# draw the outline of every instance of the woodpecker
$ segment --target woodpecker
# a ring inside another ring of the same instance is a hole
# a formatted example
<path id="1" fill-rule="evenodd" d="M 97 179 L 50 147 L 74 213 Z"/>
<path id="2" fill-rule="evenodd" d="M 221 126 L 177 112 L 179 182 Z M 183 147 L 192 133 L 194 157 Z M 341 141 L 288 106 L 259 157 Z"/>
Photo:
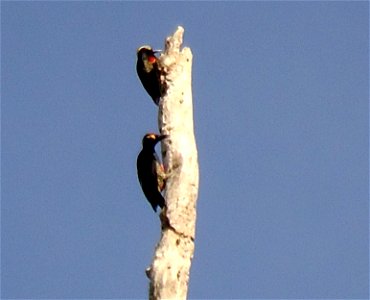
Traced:
<path id="1" fill-rule="evenodd" d="M 155 147 L 157 143 L 167 137 L 167 135 L 159 135 L 152 133 L 148 133 L 143 137 L 142 144 L 142 149 L 137 158 L 137 172 L 139 181 L 143 191 L 147 199 L 151 205 L 155 213 L 158 205 L 161 209 L 165 206 L 165 201 L 161 193 L 165 187 L 165 174 L 163 166 L 160 162 L 158 157 L 155 151 Z"/>
<path id="2" fill-rule="evenodd" d="M 158 67 L 158 60 L 154 53 L 160 52 L 158 50 L 154 50 L 149 46 L 143 46 L 137 49 L 137 63 L 136 68 L 138 76 L 147 92 L 151 97 L 156 105 L 158 105 L 160 100 L 161 95 L 161 91 L 160 74 Z"/>

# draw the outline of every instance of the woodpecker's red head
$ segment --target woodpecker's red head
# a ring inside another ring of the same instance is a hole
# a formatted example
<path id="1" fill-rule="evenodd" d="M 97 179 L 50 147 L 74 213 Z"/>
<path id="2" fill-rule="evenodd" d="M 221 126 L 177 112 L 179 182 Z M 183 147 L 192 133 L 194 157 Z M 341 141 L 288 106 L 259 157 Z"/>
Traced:
<path id="1" fill-rule="evenodd" d="M 138 59 L 143 61 L 144 63 L 147 62 L 153 64 L 157 62 L 157 56 L 156 58 L 155 54 L 161 51 L 159 50 L 154 50 L 149 46 L 145 45 L 137 49 L 137 53 Z"/>

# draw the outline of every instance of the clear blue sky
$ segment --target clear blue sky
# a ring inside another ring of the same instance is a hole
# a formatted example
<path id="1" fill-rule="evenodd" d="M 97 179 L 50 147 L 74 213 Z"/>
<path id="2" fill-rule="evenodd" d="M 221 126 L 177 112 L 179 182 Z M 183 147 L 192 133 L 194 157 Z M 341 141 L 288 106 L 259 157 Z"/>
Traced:
<path id="1" fill-rule="evenodd" d="M 159 220 L 142 194 L 136 175 L 136 160 L 142 137 L 147 132 L 157 131 L 157 109 L 138 81 L 135 69 L 137 47 L 146 44 L 162 49 L 164 39 L 180 25 L 185 26 L 185 45 L 191 47 L 194 56 L 193 75 L 193 93 L 196 134 L 201 172 L 195 257 L 192 265 L 189 298 L 368 298 L 369 286 L 368 116 L 369 112 L 369 4 L 365 2 L 184 2 L 1 2 L 1 113 L 2 117 L 1 196 L 1 292 L 3 298 L 146 298 L 148 283 L 144 270 L 149 265 L 160 234 Z"/>

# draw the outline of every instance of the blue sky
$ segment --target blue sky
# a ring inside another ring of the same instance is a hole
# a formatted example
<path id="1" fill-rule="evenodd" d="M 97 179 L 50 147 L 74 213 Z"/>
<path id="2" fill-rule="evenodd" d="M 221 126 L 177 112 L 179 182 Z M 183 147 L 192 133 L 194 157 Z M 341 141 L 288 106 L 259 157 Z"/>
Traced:
<path id="1" fill-rule="evenodd" d="M 159 220 L 142 194 L 136 175 L 136 160 L 142 137 L 147 132 L 157 131 L 157 109 L 138 81 L 135 69 L 137 47 L 146 44 L 163 49 L 163 40 L 181 24 L 185 29 L 184 44 L 193 50 L 193 91 L 195 126 L 200 166 L 200 184 L 195 257 L 192 265 L 189 298 L 369 298 L 369 284 L 368 116 L 369 110 L 369 5 L 366 1 L 319 2 L 81 2 L 2 2 L 1 7 L 1 176 L 1 298 L 146 298 L 148 282 L 144 270 L 149 265 L 160 234 Z"/>

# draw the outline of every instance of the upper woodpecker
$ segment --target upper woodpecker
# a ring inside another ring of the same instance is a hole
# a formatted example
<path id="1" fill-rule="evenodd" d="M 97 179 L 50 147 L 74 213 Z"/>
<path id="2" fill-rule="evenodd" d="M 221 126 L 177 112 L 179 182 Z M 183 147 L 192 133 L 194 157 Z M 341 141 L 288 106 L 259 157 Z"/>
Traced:
<path id="1" fill-rule="evenodd" d="M 149 46 L 143 46 L 137 49 L 137 63 L 136 67 L 138 76 L 142 83 L 145 89 L 154 101 L 157 106 L 160 100 L 161 94 L 160 73 L 158 69 L 158 60 L 155 54 L 160 51 L 155 51 Z"/>
<path id="2" fill-rule="evenodd" d="M 137 168 L 138 178 L 143 191 L 147 199 L 150 203 L 156 213 L 157 206 L 163 208 L 165 204 L 165 200 L 161 194 L 165 186 L 165 174 L 163 166 L 160 162 L 158 157 L 155 151 L 155 146 L 158 142 L 167 137 L 166 135 L 159 135 L 152 133 L 148 133 L 143 137 L 142 144 L 143 147 L 137 158 Z"/>

